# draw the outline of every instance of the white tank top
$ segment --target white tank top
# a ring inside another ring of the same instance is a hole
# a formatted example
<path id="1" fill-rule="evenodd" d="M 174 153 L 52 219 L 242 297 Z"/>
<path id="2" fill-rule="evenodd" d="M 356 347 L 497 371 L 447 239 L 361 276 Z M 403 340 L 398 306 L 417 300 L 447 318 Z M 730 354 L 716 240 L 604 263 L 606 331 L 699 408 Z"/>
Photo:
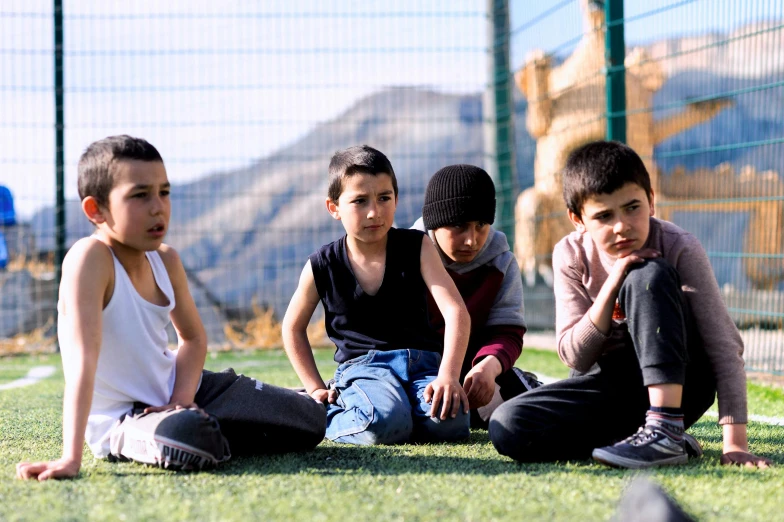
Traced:
<path id="1" fill-rule="evenodd" d="M 126 271 L 112 251 L 115 279 L 112 297 L 103 311 L 101 348 L 98 360 L 92 403 L 85 435 L 87 443 L 95 457 L 104 459 L 109 453 L 109 434 L 116 420 L 132 409 L 134 401 L 156 406 L 169 403 L 174 387 L 176 354 L 168 348 L 168 337 L 165 329 L 170 320 L 169 314 L 175 305 L 173 289 L 165 266 L 158 252 L 147 252 L 146 257 L 151 266 L 155 281 L 170 303 L 166 306 L 158 306 L 144 299 L 135 289 Z M 72 323 L 66 320 L 58 303 L 60 313 L 58 321 L 58 335 L 66 380 L 76 376 L 76 368 L 71 367 L 74 361 Z"/>

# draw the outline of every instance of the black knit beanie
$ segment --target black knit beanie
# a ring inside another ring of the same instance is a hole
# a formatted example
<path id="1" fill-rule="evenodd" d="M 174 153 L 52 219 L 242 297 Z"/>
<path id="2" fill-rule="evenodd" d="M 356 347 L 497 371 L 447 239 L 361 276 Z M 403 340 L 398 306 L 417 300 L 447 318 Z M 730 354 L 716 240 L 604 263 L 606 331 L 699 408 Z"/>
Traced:
<path id="1" fill-rule="evenodd" d="M 481 221 L 492 225 L 494 221 L 496 202 L 494 184 L 487 172 L 480 168 L 472 165 L 459 164 L 445 167 L 436 172 L 429 181 L 425 193 L 425 197 L 422 215 L 425 227 L 429 230 L 434 230 L 441 227 L 473 221 Z"/>

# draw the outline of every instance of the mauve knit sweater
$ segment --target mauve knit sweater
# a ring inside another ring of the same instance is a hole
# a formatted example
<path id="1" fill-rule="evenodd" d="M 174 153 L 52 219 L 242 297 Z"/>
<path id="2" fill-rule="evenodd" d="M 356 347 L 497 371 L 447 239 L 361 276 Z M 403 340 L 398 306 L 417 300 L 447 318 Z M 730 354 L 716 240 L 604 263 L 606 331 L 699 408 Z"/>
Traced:
<path id="1" fill-rule="evenodd" d="M 666 260 L 675 267 L 680 276 L 682 287 L 716 379 L 720 424 L 747 423 L 746 378 L 742 356 L 744 347 L 739 333 L 723 301 L 706 252 L 696 237 L 669 222 L 651 218 L 649 236 L 644 247 L 658 250 Z M 601 333 L 591 321 L 588 312 L 613 266 L 614 259 L 596 247 L 589 234 L 573 232 L 561 240 L 554 248 L 553 261 L 556 308 L 556 334 L 559 356 L 566 365 L 584 373 L 605 353 L 618 348 L 630 341 L 625 325 L 613 322 L 608 336 Z"/>

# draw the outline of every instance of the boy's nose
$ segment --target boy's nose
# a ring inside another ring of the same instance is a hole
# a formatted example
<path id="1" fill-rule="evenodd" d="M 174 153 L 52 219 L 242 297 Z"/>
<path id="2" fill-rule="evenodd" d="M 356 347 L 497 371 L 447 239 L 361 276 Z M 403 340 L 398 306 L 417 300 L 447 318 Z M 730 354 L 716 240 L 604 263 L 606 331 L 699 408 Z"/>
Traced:
<path id="1" fill-rule="evenodd" d="M 159 197 L 155 197 L 151 205 L 150 210 L 151 214 L 155 215 L 163 212 L 164 205 L 162 199 Z"/>
<path id="2" fill-rule="evenodd" d="M 620 219 L 616 222 L 614 229 L 615 234 L 620 234 L 625 232 L 629 229 L 628 225 L 624 220 Z"/>

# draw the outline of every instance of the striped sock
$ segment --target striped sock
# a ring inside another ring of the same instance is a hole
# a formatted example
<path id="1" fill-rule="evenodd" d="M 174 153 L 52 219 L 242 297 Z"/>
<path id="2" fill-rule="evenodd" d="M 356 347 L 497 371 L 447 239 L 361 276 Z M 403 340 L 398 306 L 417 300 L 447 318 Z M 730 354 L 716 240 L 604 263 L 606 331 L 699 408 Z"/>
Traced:
<path id="1" fill-rule="evenodd" d="M 684 417 L 681 408 L 651 407 L 646 414 L 646 426 L 662 431 L 669 437 L 676 441 L 681 441 L 685 430 L 684 423 Z"/>

